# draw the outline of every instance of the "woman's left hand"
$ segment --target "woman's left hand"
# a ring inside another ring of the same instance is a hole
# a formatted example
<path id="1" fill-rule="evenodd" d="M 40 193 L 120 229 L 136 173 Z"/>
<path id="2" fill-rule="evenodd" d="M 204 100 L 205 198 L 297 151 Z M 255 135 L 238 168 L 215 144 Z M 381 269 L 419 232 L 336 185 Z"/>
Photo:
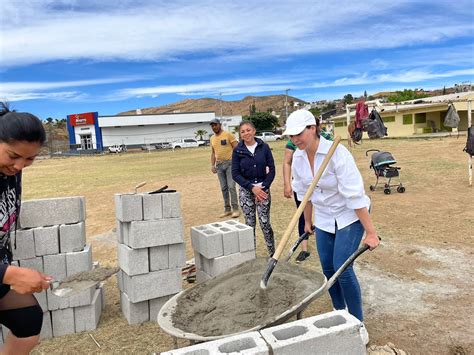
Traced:
<path id="1" fill-rule="evenodd" d="M 255 196 L 257 201 L 260 202 L 264 200 L 268 197 L 268 194 L 259 186 L 254 186 L 252 189 L 252 191 Z"/>
<path id="2" fill-rule="evenodd" d="M 372 250 L 374 249 L 380 244 L 380 240 L 375 232 L 376 231 L 368 233 L 367 232 L 365 239 L 364 237 L 363 243 L 369 246 L 371 251 Z"/>

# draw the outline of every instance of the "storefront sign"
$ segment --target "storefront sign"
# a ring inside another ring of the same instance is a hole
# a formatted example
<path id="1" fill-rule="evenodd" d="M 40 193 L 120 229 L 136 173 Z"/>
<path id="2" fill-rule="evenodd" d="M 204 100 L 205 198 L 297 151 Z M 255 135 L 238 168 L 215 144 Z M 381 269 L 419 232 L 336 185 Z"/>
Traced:
<path id="1" fill-rule="evenodd" d="M 90 113 L 85 113 L 69 115 L 70 122 L 71 126 L 73 126 L 94 125 L 95 121 L 94 119 L 95 113 L 93 112 L 88 112 Z"/>

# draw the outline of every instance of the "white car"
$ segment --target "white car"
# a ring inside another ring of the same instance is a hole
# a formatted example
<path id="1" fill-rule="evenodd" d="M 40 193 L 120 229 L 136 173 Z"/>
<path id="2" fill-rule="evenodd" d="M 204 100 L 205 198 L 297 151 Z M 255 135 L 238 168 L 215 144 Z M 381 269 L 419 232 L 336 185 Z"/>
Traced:
<path id="1" fill-rule="evenodd" d="M 127 151 L 127 149 L 125 145 L 111 145 L 113 146 L 109 146 L 108 149 L 109 153 L 120 153 L 124 151 Z"/>
<path id="2" fill-rule="evenodd" d="M 188 148 L 204 146 L 206 142 L 202 141 L 198 141 L 194 139 L 181 139 L 172 143 L 172 147 L 173 149 Z"/>
<path id="3" fill-rule="evenodd" d="M 282 136 L 281 135 L 277 135 L 272 132 L 261 132 L 261 133 L 255 136 L 255 138 L 258 138 L 266 142 L 281 140 L 282 138 Z"/>

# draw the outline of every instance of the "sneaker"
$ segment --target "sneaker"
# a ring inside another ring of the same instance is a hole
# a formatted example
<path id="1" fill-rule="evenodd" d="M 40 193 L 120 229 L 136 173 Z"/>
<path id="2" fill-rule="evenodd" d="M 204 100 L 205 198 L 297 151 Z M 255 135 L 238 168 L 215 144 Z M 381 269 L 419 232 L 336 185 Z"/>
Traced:
<path id="1" fill-rule="evenodd" d="M 366 345 L 369 343 L 369 336 L 367 330 L 364 325 L 365 324 L 361 323 L 360 331 L 360 335 L 365 346 Z"/>
<path id="2" fill-rule="evenodd" d="M 232 215 L 232 212 L 230 211 L 223 211 L 225 212 L 220 215 L 219 214 L 219 218 L 222 218 Z"/>
<path id="3" fill-rule="evenodd" d="M 240 216 L 240 212 L 237 210 L 233 212 L 231 216 L 233 218 L 238 218 Z"/>
<path id="4" fill-rule="evenodd" d="M 309 259 L 310 253 L 305 251 L 301 251 L 297 257 L 296 260 L 297 264 L 298 263 L 305 261 L 308 257 Z"/>

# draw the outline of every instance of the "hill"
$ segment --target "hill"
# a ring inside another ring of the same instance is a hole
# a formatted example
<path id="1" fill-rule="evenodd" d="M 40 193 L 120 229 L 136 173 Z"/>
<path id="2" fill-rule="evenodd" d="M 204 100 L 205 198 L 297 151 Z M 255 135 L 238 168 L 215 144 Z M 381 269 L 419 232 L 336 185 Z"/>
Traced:
<path id="1" fill-rule="evenodd" d="M 222 115 L 226 116 L 235 115 L 248 115 L 254 104 L 256 111 L 265 112 L 272 112 L 276 115 L 284 118 L 285 114 L 285 95 L 271 95 L 269 96 L 247 96 L 241 100 L 235 101 L 228 101 L 211 98 L 193 99 L 187 99 L 166 105 L 141 109 L 141 114 L 158 114 L 175 113 L 198 112 L 207 112 L 212 111 L 216 113 L 216 116 L 220 116 L 222 106 Z M 294 102 L 303 105 L 307 102 L 291 96 L 287 96 L 289 112 L 294 111 Z M 136 110 L 132 110 L 120 113 L 117 115 L 133 115 L 137 114 Z"/>

